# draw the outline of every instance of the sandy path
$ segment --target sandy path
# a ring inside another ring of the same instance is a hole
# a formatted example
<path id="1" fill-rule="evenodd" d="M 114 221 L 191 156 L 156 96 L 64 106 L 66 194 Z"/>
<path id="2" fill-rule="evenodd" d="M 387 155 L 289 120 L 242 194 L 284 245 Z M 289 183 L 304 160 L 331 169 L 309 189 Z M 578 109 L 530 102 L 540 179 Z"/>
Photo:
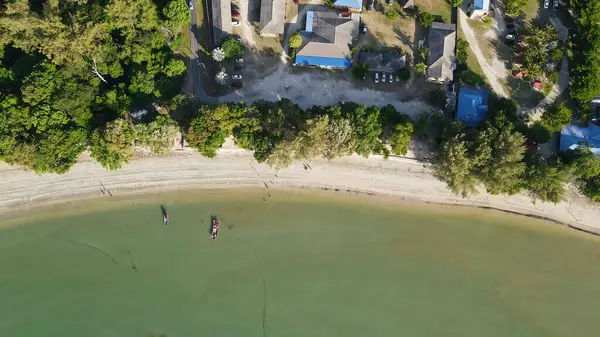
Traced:
<path id="1" fill-rule="evenodd" d="M 305 170 L 299 162 L 277 174 L 266 165 L 256 163 L 248 153 L 238 150 L 228 150 L 219 154 L 216 159 L 209 159 L 193 154 L 183 154 L 172 157 L 150 157 L 134 160 L 117 172 L 108 172 L 93 161 L 79 162 L 67 175 L 36 175 L 31 172 L 0 163 L 0 187 L 3 192 L 0 196 L 0 211 L 10 210 L 17 206 L 69 197 L 89 195 L 101 195 L 100 189 L 101 183 L 115 195 L 126 192 L 152 188 L 245 186 L 262 187 L 271 180 L 275 187 L 312 187 L 360 191 L 396 196 L 412 200 L 439 203 L 487 207 L 554 219 L 577 227 L 600 231 L 598 206 L 592 205 L 583 198 L 572 194 L 568 201 L 556 205 L 545 203 L 533 204 L 526 195 L 506 196 L 493 196 L 483 192 L 478 196 L 462 199 L 450 193 L 443 183 L 434 178 L 427 167 L 413 159 L 395 158 L 385 161 L 376 156 L 368 160 L 355 156 L 331 161 L 316 160 L 309 162 L 313 170 Z"/>
<path id="2" fill-rule="evenodd" d="M 509 97 L 508 93 L 505 90 L 501 81 L 506 76 L 506 72 L 502 62 L 495 57 L 495 61 L 496 69 L 499 65 L 501 69 L 497 75 L 493 64 L 488 63 L 483 53 L 478 44 L 478 39 L 473 31 L 467 22 L 468 18 L 466 12 L 468 6 L 468 2 L 463 2 L 461 6 L 458 9 L 459 27 L 463 32 L 482 69 L 486 76 L 492 89 L 499 95 L 503 97 Z M 500 79 L 499 76 L 503 76 Z"/>

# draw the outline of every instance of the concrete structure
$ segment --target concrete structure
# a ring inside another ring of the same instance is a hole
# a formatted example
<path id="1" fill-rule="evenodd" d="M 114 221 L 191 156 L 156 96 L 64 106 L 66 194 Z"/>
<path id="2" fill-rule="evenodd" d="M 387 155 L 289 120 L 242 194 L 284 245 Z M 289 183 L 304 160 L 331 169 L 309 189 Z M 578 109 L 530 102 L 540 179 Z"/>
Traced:
<path id="1" fill-rule="evenodd" d="M 350 18 L 340 18 L 337 13 L 331 12 L 312 11 L 307 13 L 307 17 L 306 28 L 303 35 L 303 45 L 297 50 L 295 65 L 314 66 L 328 68 L 349 68 L 351 64 L 351 56 L 350 47 L 354 39 L 358 37 L 359 15 L 353 13 Z"/>
<path id="2" fill-rule="evenodd" d="M 468 126 L 475 127 L 482 121 L 486 119 L 488 110 L 488 97 L 489 93 L 486 91 L 468 88 L 466 87 L 461 87 L 458 98 L 458 106 L 456 114 L 456 119 Z"/>
<path id="3" fill-rule="evenodd" d="M 231 8 L 231 4 L 230 0 L 210 0 L 210 4 L 212 8 L 211 12 L 212 16 L 212 22 L 213 44 L 215 46 L 220 46 L 223 40 L 232 34 L 233 29 L 232 25 Z"/>
<path id="4" fill-rule="evenodd" d="M 456 25 L 443 23 L 434 22 L 429 29 L 428 45 L 429 49 L 429 53 L 427 67 L 427 80 L 431 82 L 440 83 L 447 83 L 453 81 L 453 72 L 455 64 L 455 56 L 454 52 L 456 41 Z"/>
<path id="5" fill-rule="evenodd" d="M 405 67 L 406 59 L 406 55 L 402 55 L 397 53 L 386 53 L 364 52 L 361 51 L 359 55 L 359 63 L 365 63 L 370 71 L 380 72 L 397 73 L 400 69 Z"/>
<path id="6" fill-rule="evenodd" d="M 259 32 L 261 36 L 281 36 L 284 34 L 285 12 L 285 0 L 261 0 L 261 6 L 260 15 Z"/>
<path id="7" fill-rule="evenodd" d="M 586 127 L 582 127 L 575 125 L 570 125 L 566 126 L 561 130 L 560 145 L 560 150 L 562 151 L 571 149 L 572 150 L 576 149 L 581 146 L 588 146 L 592 152 L 598 156 L 600 156 L 600 127 L 591 123 Z"/>

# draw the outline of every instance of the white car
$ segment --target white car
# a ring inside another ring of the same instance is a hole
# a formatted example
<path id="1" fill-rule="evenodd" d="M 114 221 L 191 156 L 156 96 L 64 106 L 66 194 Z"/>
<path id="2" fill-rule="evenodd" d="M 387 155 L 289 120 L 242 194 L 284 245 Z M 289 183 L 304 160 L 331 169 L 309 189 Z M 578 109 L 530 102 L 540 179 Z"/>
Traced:
<path id="1" fill-rule="evenodd" d="M 379 83 L 379 73 L 376 72 L 374 77 L 374 81 L 375 83 Z"/>
<path id="2" fill-rule="evenodd" d="M 193 6 L 194 0 L 189 0 L 188 2 L 190 10 L 191 9 L 193 9 Z"/>
<path id="3" fill-rule="evenodd" d="M 241 25 L 239 21 L 233 20 L 232 21 L 232 26 L 239 26 Z"/>
<path id="4" fill-rule="evenodd" d="M 242 58 L 237 58 L 235 62 L 239 64 L 240 64 L 244 63 L 244 59 Z"/>
<path id="5" fill-rule="evenodd" d="M 240 80 L 242 79 L 242 75 L 238 74 L 234 74 L 230 77 L 235 80 Z"/>
<path id="6" fill-rule="evenodd" d="M 382 83 L 386 83 L 386 74 L 384 73 L 382 73 Z"/>
<path id="7" fill-rule="evenodd" d="M 544 8 L 547 9 L 549 8 L 550 2 L 549 0 L 544 0 Z"/>
<path id="8" fill-rule="evenodd" d="M 387 75 L 389 76 L 389 81 L 391 84 L 394 80 L 394 75 L 392 74 Z"/>

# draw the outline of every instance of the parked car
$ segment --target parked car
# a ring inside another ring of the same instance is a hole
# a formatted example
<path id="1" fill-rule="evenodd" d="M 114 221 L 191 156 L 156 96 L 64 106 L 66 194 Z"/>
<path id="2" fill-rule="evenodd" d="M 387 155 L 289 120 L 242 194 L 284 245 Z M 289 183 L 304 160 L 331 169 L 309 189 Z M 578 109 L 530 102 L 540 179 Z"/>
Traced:
<path id="1" fill-rule="evenodd" d="M 559 0 L 554 0 L 553 5 L 553 10 L 556 11 L 558 9 L 559 5 Z"/>
<path id="2" fill-rule="evenodd" d="M 507 29 L 514 29 L 515 27 L 515 26 L 514 22 L 506 22 L 506 25 Z"/>
<path id="3" fill-rule="evenodd" d="M 189 0 L 188 3 L 190 9 L 193 9 L 193 6 L 194 0 Z"/>
<path id="4" fill-rule="evenodd" d="M 376 72 L 374 76 L 374 81 L 375 83 L 379 83 L 379 73 Z"/>
<path id="5" fill-rule="evenodd" d="M 239 65 L 235 65 L 234 68 L 235 71 L 239 71 L 243 68 Z"/>
<path id="6" fill-rule="evenodd" d="M 365 34 L 367 33 L 367 30 L 368 28 L 366 24 L 363 24 L 362 33 Z"/>
<path id="7" fill-rule="evenodd" d="M 386 83 L 386 74 L 384 73 L 382 73 L 382 78 L 381 82 L 384 83 Z"/>
<path id="8" fill-rule="evenodd" d="M 231 10 L 234 11 L 239 11 L 239 7 L 233 4 L 231 4 Z"/>
<path id="9" fill-rule="evenodd" d="M 232 18 L 238 18 L 240 17 L 240 13 L 235 11 L 232 11 L 231 14 Z"/>
<path id="10" fill-rule="evenodd" d="M 388 0 L 387 4 L 388 2 L 388 5 L 393 5 L 393 0 Z"/>
<path id="11" fill-rule="evenodd" d="M 239 88 L 243 87 L 243 84 L 240 82 L 234 82 L 230 85 L 235 88 Z"/>
<path id="12" fill-rule="evenodd" d="M 236 20 L 232 20 L 232 26 L 239 26 L 241 25 L 239 21 Z"/>
<path id="13" fill-rule="evenodd" d="M 240 80 L 242 79 L 242 75 L 240 74 L 235 74 L 231 75 L 231 78 L 235 80 Z"/>
<path id="14" fill-rule="evenodd" d="M 374 0 L 369 0 L 368 6 L 367 10 L 368 8 L 368 12 L 371 12 L 373 10 L 374 4 Z"/>
<path id="15" fill-rule="evenodd" d="M 351 15 L 351 13 L 346 11 L 342 12 L 340 12 L 339 15 L 341 17 L 350 17 Z"/>
<path id="16" fill-rule="evenodd" d="M 296 4 L 299 4 L 299 0 L 294 0 L 292 1 Z"/>
<path id="17" fill-rule="evenodd" d="M 394 80 L 394 75 L 393 74 L 389 74 L 389 81 L 391 84 Z"/>
<path id="18" fill-rule="evenodd" d="M 550 4 L 550 0 L 544 0 L 544 8 L 547 9 L 548 9 Z"/>
<path id="19" fill-rule="evenodd" d="M 242 58 L 237 58 L 235 62 L 239 64 L 244 63 L 244 59 Z"/>

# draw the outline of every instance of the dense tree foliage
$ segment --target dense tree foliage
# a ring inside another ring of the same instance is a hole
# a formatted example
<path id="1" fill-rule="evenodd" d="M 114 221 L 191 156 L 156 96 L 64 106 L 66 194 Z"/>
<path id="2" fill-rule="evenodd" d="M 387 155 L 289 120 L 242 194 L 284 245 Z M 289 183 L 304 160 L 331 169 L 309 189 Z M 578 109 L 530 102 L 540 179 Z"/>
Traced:
<path id="1" fill-rule="evenodd" d="M 149 107 L 153 101 L 167 102 L 179 92 L 185 65 L 168 46 L 173 34 L 164 34 L 161 28 L 165 23 L 159 19 L 157 7 L 151 0 L 72 1 L 62 2 L 51 0 L 38 7 L 35 2 L 16 0 L 5 3 L 0 15 L 0 104 L 2 108 L 0 132 L 0 159 L 8 163 L 29 167 L 39 173 L 50 172 L 64 173 L 74 164 L 80 153 L 90 146 L 93 156 L 107 168 L 114 169 L 120 166 L 129 156 L 122 143 L 131 138 L 121 122 L 114 122 L 132 110 Z"/>
<path id="2" fill-rule="evenodd" d="M 561 152 L 561 157 L 566 166 L 570 167 L 575 178 L 575 183 L 584 194 L 593 201 L 600 201 L 600 159 L 588 148 L 584 146 L 581 146 L 574 150 L 569 150 Z"/>
<path id="3" fill-rule="evenodd" d="M 409 120 L 404 123 L 399 123 L 395 125 L 392 134 L 388 140 L 388 142 L 391 146 L 391 152 L 395 155 L 405 155 L 408 153 L 410 142 L 411 137 L 413 133 L 413 124 Z"/>
<path id="4" fill-rule="evenodd" d="M 545 159 L 538 155 L 531 158 L 528 162 L 527 168 L 524 175 L 524 186 L 528 191 L 533 201 L 538 200 L 555 203 L 560 202 L 565 193 L 565 186 L 570 178 L 570 171 L 559 162 L 555 164 L 550 163 Z"/>
<path id="5" fill-rule="evenodd" d="M 600 22 L 600 1 L 575 0 L 571 0 L 571 4 L 574 14 L 575 30 L 571 48 L 573 52 L 570 61 L 571 76 L 572 82 L 569 86 L 570 95 L 577 101 L 580 109 L 586 112 L 590 109 L 589 105 L 591 100 L 600 93 L 600 55 L 600 27 L 597 22 Z"/>
<path id="6" fill-rule="evenodd" d="M 369 72 L 367 64 L 363 63 L 358 63 L 353 67 L 352 72 L 355 78 L 360 79 L 364 79 L 367 75 Z"/>
<path id="7" fill-rule="evenodd" d="M 292 48 L 296 49 L 298 48 L 302 45 L 303 39 L 302 41 L 302 36 L 297 32 L 293 32 L 289 39 L 289 47 Z"/>
<path id="8" fill-rule="evenodd" d="M 175 30 L 184 25 L 187 25 L 190 21 L 190 11 L 186 2 L 186 0 L 170 0 L 167 4 L 163 9 L 162 12 L 165 17 L 168 27 Z"/>
<path id="9" fill-rule="evenodd" d="M 111 170 L 116 170 L 120 168 L 132 158 L 133 154 L 133 144 L 135 137 L 132 125 L 126 119 L 117 119 L 107 123 L 103 129 L 96 129 L 92 134 L 90 141 L 90 148 L 91 156 L 105 168 Z"/>
<path id="10" fill-rule="evenodd" d="M 544 73 L 545 67 L 549 60 L 549 54 L 557 47 L 555 43 L 550 43 L 558 40 L 558 36 L 553 27 L 549 24 L 541 27 L 533 24 L 526 25 L 526 35 L 524 41 L 526 48 L 523 48 L 523 68 L 527 76 L 532 79 L 540 79 Z"/>
<path id="11" fill-rule="evenodd" d="M 426 28 L 430 27 L 433 22 L 434 22 L 435 18 L 433 15 L 427 12 L 422 12 L 419 17 L 420 23 Z"/>
<path id="12" fill-rule="evenodd" d="M 221 46 L 221 48 L 223 51 L 226 58 L 238 58 L 243 56 L 244 52 L 244 45 L 239 41 L 236 38 L 230 37 L 226 39 L 225 39 Z"/>
<path id="13" fill-rule="evenodd" d="M 175 137 L 179 134 L 179 129 L 177 125 L 169 116 L 163 115 L 159 115 L 152 121 L 148 123 L 142 123 L 135 126 L 136 145 L 149 150 L 155 155 L 165 155 L 171 152 L 174 146 Z"/>
<path id="14" fill-rule="evenodd" d="M 563 104 L 553 104 L 544 111 L 542 115 L 540 123 L 544 127 L 550 132 L 559 132 L 564 126 L 569 125 L 572 117 L 572 113 L 570 109 Z"/>

